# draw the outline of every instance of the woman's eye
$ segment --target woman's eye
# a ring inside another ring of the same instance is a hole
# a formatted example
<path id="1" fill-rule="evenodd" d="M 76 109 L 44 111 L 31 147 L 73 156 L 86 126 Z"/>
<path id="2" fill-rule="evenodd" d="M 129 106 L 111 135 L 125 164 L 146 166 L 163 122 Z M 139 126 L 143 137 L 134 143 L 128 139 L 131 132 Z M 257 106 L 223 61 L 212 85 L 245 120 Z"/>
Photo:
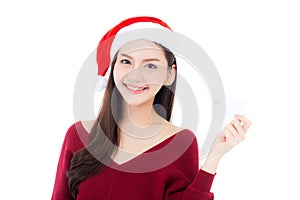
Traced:
<path id="1" fill-rule="evenodd" d="M 131 64 L 131 62 L 130 61 L 126 59 L 122 59 L 120 62 L 123 64 Z"/>
<path id="2" fill-rule="evenodd" d="M 149 63 L 150 64 L 146 64 L 145 67 L 148 69 L 156 69 L 158 67 L 156 65 Z"/>

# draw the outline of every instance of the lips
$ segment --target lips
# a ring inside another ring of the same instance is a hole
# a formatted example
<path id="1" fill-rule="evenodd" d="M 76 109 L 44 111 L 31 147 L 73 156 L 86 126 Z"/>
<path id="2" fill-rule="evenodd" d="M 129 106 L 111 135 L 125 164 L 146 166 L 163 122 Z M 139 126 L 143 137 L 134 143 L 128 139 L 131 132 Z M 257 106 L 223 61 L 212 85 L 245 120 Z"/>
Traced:
<path id="1" fill-rule="evenodd" d="M 148 86 L 137 86 L 129 84 L 127 84 L 123 83 L 123 84 L 126 88 L 132 92 L 141 92 L 149 88 Z"/>

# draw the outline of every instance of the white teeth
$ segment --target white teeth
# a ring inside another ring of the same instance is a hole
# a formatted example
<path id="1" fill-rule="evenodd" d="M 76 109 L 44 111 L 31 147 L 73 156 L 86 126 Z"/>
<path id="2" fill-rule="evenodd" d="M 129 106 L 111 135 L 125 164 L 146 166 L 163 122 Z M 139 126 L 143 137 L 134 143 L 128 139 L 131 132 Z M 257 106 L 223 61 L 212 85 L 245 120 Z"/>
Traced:
<path id="1" fill-rule="evenodd" d="M 138 88 L 132 87 L 128 85 L 126 85 L 129 89 L 134 90 L 143 90 L 145 88 Z"/>

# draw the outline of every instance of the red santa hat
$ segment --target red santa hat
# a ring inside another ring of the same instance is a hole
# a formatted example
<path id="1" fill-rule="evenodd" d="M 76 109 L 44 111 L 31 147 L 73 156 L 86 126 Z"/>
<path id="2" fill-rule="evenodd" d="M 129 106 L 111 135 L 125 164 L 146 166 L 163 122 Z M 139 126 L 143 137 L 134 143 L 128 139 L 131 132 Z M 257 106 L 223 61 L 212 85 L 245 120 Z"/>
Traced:
<path id="1" fill-rule="evenodd" d="M 164 22 L 158 18 L 146 16 L 142 16 L 136 17 L 129 18 L 121 22 L 106 33 L 100 41 L 97 48 L 97 53 L 96 58 L 97 56 L 98 74 L 98 79 L 96 87 L 96 91 L 100 91 L 104 89 L 107 85 L 107 81 L 104 76 L 109 68 L 112 59 L 115 54 L 123 45 L 132 40 L 139 39 L 145 39 L 157 42 L 164 45 L 167 41 L 168 37 L 161 38 L 158 34 L 153 33 L 153 31 L 145 31 L 146 29 L 153 28 L 157 29 L 158 28 L 166 30 L 171 33 L 173 32 L 171 28 Z M 124 37 L 120 36 L 125 32 L 131 33 Z M 142 30 L 138 32 L 132 32 L 138 30 Z"/>

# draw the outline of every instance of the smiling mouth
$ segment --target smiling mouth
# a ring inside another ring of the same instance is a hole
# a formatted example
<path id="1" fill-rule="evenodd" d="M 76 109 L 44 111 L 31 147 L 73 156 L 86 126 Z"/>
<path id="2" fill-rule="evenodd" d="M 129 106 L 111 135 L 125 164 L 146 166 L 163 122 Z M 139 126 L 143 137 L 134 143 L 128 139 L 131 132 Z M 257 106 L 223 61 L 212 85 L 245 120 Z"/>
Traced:
<path id="1" fill-rule="evenodd" d="M 135 86 L 123 83 L 123 84 L 126 88 L 132 92 L 141 92 L 146 90 L 150 87 L 146 86 Z"/>

